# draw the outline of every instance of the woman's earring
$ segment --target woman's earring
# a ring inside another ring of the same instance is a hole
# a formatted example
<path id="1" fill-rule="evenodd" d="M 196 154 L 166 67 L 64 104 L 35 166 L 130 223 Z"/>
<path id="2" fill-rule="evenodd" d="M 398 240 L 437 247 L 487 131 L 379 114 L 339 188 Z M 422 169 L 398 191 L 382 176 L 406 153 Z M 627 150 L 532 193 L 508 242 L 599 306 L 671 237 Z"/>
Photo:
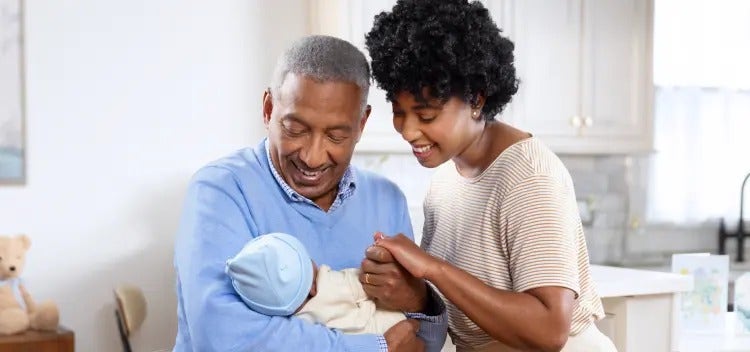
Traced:
<path id="1" fill-rule="evenodd" d="M 478 111 L 475 110 L 473 113 L 473 117 L 477 117 L 478 115 Z"/>

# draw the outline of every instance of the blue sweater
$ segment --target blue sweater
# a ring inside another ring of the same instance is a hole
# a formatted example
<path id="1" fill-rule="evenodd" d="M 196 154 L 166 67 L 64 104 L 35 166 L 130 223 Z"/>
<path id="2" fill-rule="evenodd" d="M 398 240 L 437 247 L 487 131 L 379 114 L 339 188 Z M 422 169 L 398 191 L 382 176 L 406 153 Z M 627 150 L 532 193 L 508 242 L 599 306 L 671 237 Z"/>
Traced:
<path id="1" fill-rule="evenodd" d="M 316 263 L 326 264 L 337 270 L 360 266 L 365 250 L 373 241 L 373 235 L 377 230 L 390 235 L 402 232 L 413 239 L 412 229 L 404 196 L 394 184 L 380 176 L 350 167 L 354 188 L 350 196 L 339 200 L 341 204 L 327 213 L 309 202 L 293 199 L 288 186 L 274 177 L 263 141 L 255 148 L 246 148 L 204 167 L 195 174 L 187 192 L 183 214 L 175 245 L 175 266 L 177 274 L 178 330 L 174 351 L 378 351 L 382 335 L 347 335 L 317 324 L 310 324 L 295 317 L 269 317 L 250 310 L 234 291 L 224 269 L 226 260 L 235 255 L 253 237 L 272 232 L 282 232 L 295 235 L 305 246 Z M 431 350 L 440 350 L 447 328 L 443 315 L 438 319 L 422 322 L 419 333 Z"/>

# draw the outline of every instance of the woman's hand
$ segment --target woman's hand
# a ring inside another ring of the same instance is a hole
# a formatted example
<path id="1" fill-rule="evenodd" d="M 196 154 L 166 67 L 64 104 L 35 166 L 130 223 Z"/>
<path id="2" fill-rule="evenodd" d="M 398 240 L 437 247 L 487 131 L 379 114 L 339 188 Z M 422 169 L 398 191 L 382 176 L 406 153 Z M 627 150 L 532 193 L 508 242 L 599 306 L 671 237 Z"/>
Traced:
<path id="1" fill-rule="evenodd" d="M 364 290 L 370 298 L 374 300 L 379 308 L 409 312 L 423 312 L 428 306 L 427 286 L 423 279 L 414 276 L 405 267 L 398 263 L 389 250 L 382 246 L 372 245 L 367 249 L 361 265 L 361 271 L 359 279 L 363 286 Z M 384 235 L 378 233 L 373 237 L 376 241 L 382 239 Z M 412 242 L 406 237 L 400 235 L 405 241 Z"/>
<path id="2" fill-rule="evenodd" d="M 379 232 L 376 236 L 375 245 L 387 249 L 399 264 L 405 268 L 410 274 L 417 278 L 424 279 L 429 279 L 430 272 L 438 269 L 441 261 L 427 253 L 419 247 L 411 240 L 402 234 L 391 237 L 386 236 Z"/>

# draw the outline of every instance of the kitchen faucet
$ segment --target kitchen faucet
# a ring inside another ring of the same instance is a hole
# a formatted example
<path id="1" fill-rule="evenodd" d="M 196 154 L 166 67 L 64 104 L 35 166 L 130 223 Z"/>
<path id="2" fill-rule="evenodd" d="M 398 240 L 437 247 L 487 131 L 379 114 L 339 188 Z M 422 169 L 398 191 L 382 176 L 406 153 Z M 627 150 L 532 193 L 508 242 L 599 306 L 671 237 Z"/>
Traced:
<path id="1" fill-rule="evenodd" d="M 750 177 L 750 172 L 744 179 L 741 186 L 740 209 L 740 214 L 737 232 L 733 233 L 728 233 L 725 226 L 724 219 L 721 217 L 719 228 L 719 254 L 726 254 L 726 248 L 725 243 L 727 238 L 737 237 L 737 251 L 736 262 L 744 262 L 744 243 L 745 237 L 750 238 L 750 233 L 746 233 L 744 227 L 744 222 L 743 218 L 744 212 L 744 192 L 746 183 Z"/>

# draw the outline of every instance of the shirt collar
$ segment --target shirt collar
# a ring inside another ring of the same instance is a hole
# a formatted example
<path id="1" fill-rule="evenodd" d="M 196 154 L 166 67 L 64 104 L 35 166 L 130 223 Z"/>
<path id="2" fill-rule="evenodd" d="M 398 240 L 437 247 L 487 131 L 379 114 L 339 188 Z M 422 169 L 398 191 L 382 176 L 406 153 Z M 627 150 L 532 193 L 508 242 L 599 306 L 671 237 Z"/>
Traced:
<path id="1" fill-rule="evenodd" d="M 317 206 L 313 201 L 299 194 L 286 183 L 274 166 L 271 158 L 268 138 L 266 138 L 264 142 L 264 147 L 269 167 L 275 179 L 282 189 L 292 201 L 298 202 L 302 202 Z M 337 195 L 329 211 L 330 212 L 336 208 L 346 199 L 353 195 L 356 188 L 356 180 L 353 172 L 351 166 L 348 166 L 345 171 L 339 183 Z"/>

